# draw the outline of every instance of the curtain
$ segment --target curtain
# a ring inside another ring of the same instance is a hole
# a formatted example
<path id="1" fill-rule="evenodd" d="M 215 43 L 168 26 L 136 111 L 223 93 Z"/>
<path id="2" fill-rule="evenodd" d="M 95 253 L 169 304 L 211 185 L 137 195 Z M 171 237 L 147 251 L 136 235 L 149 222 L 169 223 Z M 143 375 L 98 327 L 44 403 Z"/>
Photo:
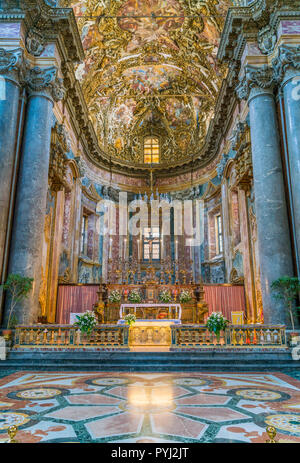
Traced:
<path id="1" fill-rule="evenodd" d="M 88 285 L 84 286 L 68 285 L 59 285 L 58 290 L 57 308 L 56 315 L 56 324 L 69 324 L 70 320 L 70 313 L 82 313 L 88 310 L 91 311 L 98 298 L 97 293 L 99 285 Z"/>
<path id="2" fill-rule="evenodd" d="M 244 287 L 242 286 L 233 286 L 211 285 L 208 286 L 204 285 L 204 296 L 205 300 L 208 304 L 209 310 L 207 317 L 213 312 L 221 312 L 231 323 L 231 311 L 241 311 L 246 312 L 246 307 Z"/>
<path id="3" fill-rule="evenodd" d="M 58 294 L 56 318 L 56 323 L 61 324 L 69 324 L 70 318 L 70 313 L 81 313 L 92 309 L 98 298 L 97 293 L 99 285 L 84 285 L 80 286 L 74 285 L 59 285 L 58 290 Z M 246 311 L 245 295 L 243 286 L 204 285 L 204 296 L 209 308 L 208 316 L 213 312 L 222 312 L 225 317 L 231 322 L 231 311 Z"/>

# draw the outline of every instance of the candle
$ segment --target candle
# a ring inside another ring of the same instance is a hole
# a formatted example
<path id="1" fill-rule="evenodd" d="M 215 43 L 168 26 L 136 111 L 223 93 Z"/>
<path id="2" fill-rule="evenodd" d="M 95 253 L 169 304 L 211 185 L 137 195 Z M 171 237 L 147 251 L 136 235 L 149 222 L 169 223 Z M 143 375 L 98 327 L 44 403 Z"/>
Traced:
<path id="1" fill-rule="evenodd" d="M 112 257 L 112 238 L 110 238 L 109 247 L 109 259 L 113 258 Z"/>
<path id="2" fill-rule="evenodd" d="M 176 240 L 175 245 L 175 259 L 178 260 L 178 240 Z"/>
<path id="3" fill-rule="evenodd" d="M 127 240 L 125 237 L 124 242 L 124 260 L 126 260 L 127 248 Z"/>
<path id="4" fill-rule="evenodd" d="M 137 243 L 138 255 L 138 260 L 140 260 L 140 239 L 137 239 Z"/>
<path id="5" fill-rule="evenodd" d="M 164 257 L 164 244 L 163 235 L 161 238 L 161 259 L 165 258 Z"/>

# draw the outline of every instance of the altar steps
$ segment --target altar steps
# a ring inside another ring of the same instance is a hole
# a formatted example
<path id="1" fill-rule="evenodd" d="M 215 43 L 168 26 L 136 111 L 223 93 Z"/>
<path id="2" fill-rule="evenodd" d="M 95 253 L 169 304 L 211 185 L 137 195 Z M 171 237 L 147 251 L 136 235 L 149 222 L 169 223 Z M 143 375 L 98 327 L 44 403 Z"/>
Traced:
<path id="1" fill-rule="evenodd" d="M 237 349 L 233 351 L 216 350 L 207 351 L 206 349 L 190 352 L 123 352 L 117 351 L 113 352 L 103 351 L 67 351 L 16 349 L 10 351 L 6 360 L 1 362 L 0 366 L 5 368 L 60 371 L 58 370 L 95 371 L 162 372 L 177 371 L 276 371 L 300 369 L 300 361 L 293 361 L 290 349 L 251 349 Z"/>

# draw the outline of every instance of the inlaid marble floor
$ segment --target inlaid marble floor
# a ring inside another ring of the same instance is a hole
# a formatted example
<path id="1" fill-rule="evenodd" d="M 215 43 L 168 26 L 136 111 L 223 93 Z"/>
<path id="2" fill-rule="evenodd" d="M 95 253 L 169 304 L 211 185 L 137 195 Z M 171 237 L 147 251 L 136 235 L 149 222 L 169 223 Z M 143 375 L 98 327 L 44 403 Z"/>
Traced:
<path id="1" fill-rule="evenodd" d="M 22 371 L 0 378 L 0 442 L 7 441 L 7 428 L 15 423 L 18 427 L 17 440 L 24 443 L 35 442 L 108 442 L 116 443 L 129 442 L 147 443 L 176 442 L 252 442 L 256 443 L 265 442 L 267 438 L 265 430 L 267 425 L 274 425 L 278 430 L 277 439 L 281 442 L 300 442 L 300 381 L 284 374 L 276 373 L 192 373 L 188 374 L 172 373 L 168 374 L 158 373 L 145 374 L 133 373 L 36 372 Z"/>

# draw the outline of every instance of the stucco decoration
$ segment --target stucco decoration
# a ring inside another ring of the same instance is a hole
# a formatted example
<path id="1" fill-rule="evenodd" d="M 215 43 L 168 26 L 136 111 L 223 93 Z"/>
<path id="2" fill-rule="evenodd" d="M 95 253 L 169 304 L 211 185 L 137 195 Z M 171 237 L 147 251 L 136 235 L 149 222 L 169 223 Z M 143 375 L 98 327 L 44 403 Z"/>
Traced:
<path id="1" fill-rule="evenodd" d="M 192 2 L 188 0 L 121 0 L 109 1 L 87 0 L 81 1 L 65 0 L 62 6 L 72 6 L 80 29 L 82 42 L 86 53 L 86 60 L 77 67 L 76 75 L 81 83 L 101 149 L 112 158 L 134 164 L 143 164 L 143 144 L 145 136 L 152 135 L 159 137 L 161 152 L 160 165 L 176 165 L 179 161 L 188 160 L 202 148 L 209 124 L 213 116 L 213 110 L 226 68 L 218 63 L 216 57 L 220 35 L 228 7 L 233 3 L 228 0 L 198 0 Z"/>

